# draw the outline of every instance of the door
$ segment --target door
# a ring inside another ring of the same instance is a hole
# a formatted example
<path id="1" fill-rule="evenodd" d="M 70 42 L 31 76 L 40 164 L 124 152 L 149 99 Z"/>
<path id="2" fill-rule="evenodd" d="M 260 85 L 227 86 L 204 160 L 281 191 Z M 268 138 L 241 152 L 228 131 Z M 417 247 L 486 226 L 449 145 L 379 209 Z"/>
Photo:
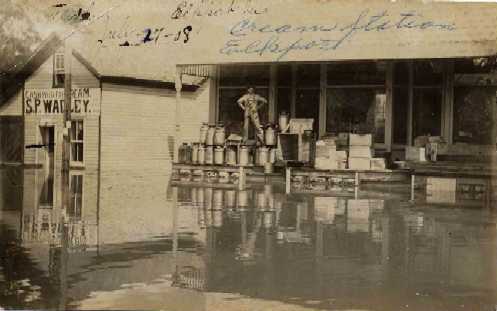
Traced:
<path id="1" fill-rule="evenodd" d="M 54 177 L 55 161 L 54 157 L 55 135 L 55 130 L 53 126 L 45 126 L 40 128 L 40 132 L 42 140 L 42 145 L 40 161 L 43 167 L 43 171 L 44 181 L 40 195 L 40 207 L 52 207 L 54 199 Z"/>

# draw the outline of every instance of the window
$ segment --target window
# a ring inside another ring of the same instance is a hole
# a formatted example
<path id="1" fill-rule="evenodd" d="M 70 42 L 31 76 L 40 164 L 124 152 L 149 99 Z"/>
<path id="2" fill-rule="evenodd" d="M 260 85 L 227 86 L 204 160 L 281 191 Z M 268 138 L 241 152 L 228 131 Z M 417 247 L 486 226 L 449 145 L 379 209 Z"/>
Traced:
<path id="1" fill-rule="evenodd" d="M 386 67 L 381 62 L 357 62 L 355 63 L 340 63 L 328 64 L 327 69 L 326 124 L 326 132 L 335 135 L 341 132 L 369 133 L 373 134 L 374 142 L 380 144 L 385 143 L 386 96 L 386 91 L 385 87 L 386 79 Z"/>
<path id="2" fill-rule="evenodd" d="M 69 208 L 67 212 L 69 217 L 73 219 L 81 219 L 82 214 L 82 210 L 83 178 L 83 174 L 73 174 L 70 178 L 70 190 L 71 200 L 69 206 Z"/>
<path id="3" fill-rule="evenodd" d="M 443 62 L 433 61 L 419 61 L 414 63 L 413 70 L 414 81 L 413 86 L 413 128 L 414 138 L 426 135 L 437 136 L 441 135 L 442 106 L 443 96 L 443 74 L 445 68 Z"/>
<path id="4" fill-rule="evenodd" d="M 54 60 L 53 81 L 53 87 L 56 88 L 63 88 L 64 86 L 65 77 L 64 58 L 64 54 L 63 54 L 58 53 L 54 55 Z"/>
<path id="5" fill-rule="evenodd" d="M 221 66 L 220 71 L 219 87 L 218 91 L 219 97 L 219 108 L 218 121 L 224 123 L 227 133 L 234 133 L 242 135 L 244 113 L 237 104 L 237 100 L 246 93 L 248 86 L 253 86 L 257 94 L 267 99 L 269 94 L 269 66 L 265 65 L 248 65 L 244 66 L 228 65 L 226 66 Z M 259 110 L 259 116 L 261 124 L 265 125 L 268 121 L 268 105 L 263 105 Z M 254 137 L 251 126 L 249 136 Z"/>
<path id="6" fill-rule="evenodd" d="M 70 136 L 71 142 L 71 162 L 76 163 L 83 163 L 83 159 L 84 133 L 83 120 L 76 120 L 71 122 Z"/>

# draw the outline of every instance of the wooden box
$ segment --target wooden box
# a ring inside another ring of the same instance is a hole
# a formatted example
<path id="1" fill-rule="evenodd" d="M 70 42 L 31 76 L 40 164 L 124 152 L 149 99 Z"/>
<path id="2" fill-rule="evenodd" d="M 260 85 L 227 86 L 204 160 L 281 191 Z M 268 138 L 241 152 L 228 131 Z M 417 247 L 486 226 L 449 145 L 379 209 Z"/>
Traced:
<path id="1" fill-rule="evenodd" d="M 349 137 L 349 145 L 352 146 L 372 146 L 372 135 L 370 134 L 350 134 Z"/>

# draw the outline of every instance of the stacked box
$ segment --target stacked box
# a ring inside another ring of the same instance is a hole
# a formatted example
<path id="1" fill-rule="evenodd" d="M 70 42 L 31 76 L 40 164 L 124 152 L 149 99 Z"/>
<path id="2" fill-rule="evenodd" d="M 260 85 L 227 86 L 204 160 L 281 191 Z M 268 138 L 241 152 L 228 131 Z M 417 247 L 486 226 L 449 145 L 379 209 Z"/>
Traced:
<path id="1" fill-rule="evenodd" d="M 371 170 L 371 159 L 373 158 L 372 141 L 372 134 L 366 134 L 362 135 L 358 134 L 350 134 L 349 137 L 349 160 L 348 158 L 349 169 L 360 170 Z"/>
<path id="2" fill-rule="evenodd" d="M 386 160 L 383 158 L 374 158 L 372 159 L 371 160 L 371 170 L 385 170 L 386 168 Z"/>
<path id="3" fill-rule="evenodd" d="M 348 200 L 347 215 L 347 226 L 348 232 L 369 232 L 370 203 L 369 200 L 365 199 L 359 199 L 355 200 Z"/>
<path id="4" fill-rule="evenodd" d="M 321 140 L 316 143 L 316 150 L 315 169 L 330 170 L 338 169 L 343 166 L 340 162 L 343 162 L 343 156 L 346 162 L 346 152 L 336 151 L 336 140 L 333 138 L 330 138 Z"/>
<path id="5" fill-rule="evenodd" d="M 323 223 L 330 224 L 334 222 L 335 215 L 335 211 L 338 206 L 338 198 L 334 197 L 314 197 L 314 214 L 315 220 Z"/>
<path id="6" fill-rule="evenodd" d="M 406 149 L 406 160 L 409 161 L 425 162 L 426 160 L 426 149 L 423 147 L 419 147 L 407 146 Z"/>

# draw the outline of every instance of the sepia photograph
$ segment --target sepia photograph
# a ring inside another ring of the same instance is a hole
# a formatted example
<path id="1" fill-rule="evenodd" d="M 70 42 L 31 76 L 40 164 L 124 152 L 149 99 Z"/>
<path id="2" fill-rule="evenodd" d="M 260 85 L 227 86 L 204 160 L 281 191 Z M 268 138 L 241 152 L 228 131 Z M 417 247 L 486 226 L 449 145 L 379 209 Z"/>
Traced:
<path id="1" fill-rule="evenodd" d="M 458 0 L 0 0 L 0 310 L 293 311 L 497 311 L 497 1 Z"/>

